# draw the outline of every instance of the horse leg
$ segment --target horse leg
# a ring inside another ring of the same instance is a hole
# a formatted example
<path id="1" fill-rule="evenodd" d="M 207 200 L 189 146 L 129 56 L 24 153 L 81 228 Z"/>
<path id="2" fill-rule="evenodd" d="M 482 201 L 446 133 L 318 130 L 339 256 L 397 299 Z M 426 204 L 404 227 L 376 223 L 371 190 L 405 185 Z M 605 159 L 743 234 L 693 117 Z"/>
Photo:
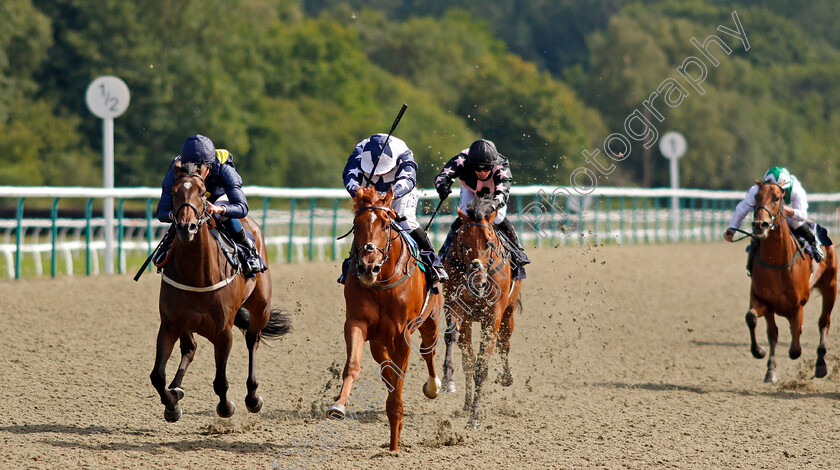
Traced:
<path id="1" fill-rule="evenodd" d="M 766 307 L 755 299 L 751 297 L 750 308 L 746 315 L 746 322 L 749 330 L 751 343 L 751 354 L 757 359 L 765 358 L 766 352 L 758 343 L 756 339 L 756 329 L 758 317 L 766 316 L 767 311 Z"/>
<path id="2" fill-rule="evenodd" d="M 490 321 L 482 321 L 481 339 L 478 356 L 475 365 L 475 395 L 471 410 L 471 417 L 468 424 L 473 428 L 478 428 L 480 425 L 480 414 L 481 408 L 480 401 L 481 397 L 488 373 L 489 365 L 489 359 L 497 340 L 500 326 L 501 316 L 500 312 L 497 312 Z"/>
<path id="3" fill-rule="evenodd" d="M 169 389 L 181 389 L 181 383 L 187 369 L 194 357 L 197 348 L 197 344 L 194 337 L 193 333 L 183 332 L 180 337 L 181 360 L 175 376 L 169 386 Z"/>
<path id="4" fill-rule="evenodd" d="M 799 306 L 797 310 L 789 319 L 791 335 L 791 345 L 789 349 L 789 357 L 794 360 L 799 358 L 801 355 L 801 347 L 800 340 L 804 314 L 803 307 Z"/>
<path id="5" fill-rule="evenodd" d="M 465 401 L 463 411 L 471 411 L 473 400 L 473 389 L 475 373 L 475 355 L 473 349 L 471 335 L 471 323 L 466 321 L 461 324 L 458 340 L 458 343 L 461 349 L 462 355 L 462 362 L 465 378 Z"/>
<path id="6" fill-rule="evenodd" d="M 419 328 L 422 340 L 420 349 L 421 355 L 426 363 L 429 376 L 428 380 L 422 387 L 423 392 L 426 397 L 430 399 L 437 398 L 441 390 L 441 381 L 436 374 L 434 362 L 434 356 L 436 351 L 438 340 L 437 332 L 439 319 L 437 315 L 438 311 L 426 318 Z"/>
<path id="7" fill-rule="evenodd" d="M 213 338 L 213 342 L 215 350 L 216 374 L 213 384 L 214 392 L 218 395 L 220 400 L 216 408 L 217 415 L 225 419 L 231 417 L 235 411 L 235 405 L 226 396 L 229 385 L 226 376 L 226 366 L 232 344 L 232 329 L 228 327 Z"/>
<path id="8" fill-rule="evenodd" d="M 837 294 L 837 282 L 835 270 L 829 270 L 830 276 L 823 276 L 818 283 L 818 286 L 822 296 L 822 309 L 818 324 L 820 335 L 820 342 L 817 350 L 818 354 L 815 375 L 818 379 L 827 376 L 827 365 L 825 359 L 826 352 L 827 352 L 825 343 L 829 328 L 831 319 L 831 312 L 835 303 Z"/>
<path id="9" fill-rule="evenodd" d="M 775 353 L 775 349 L 778 338 L 778 328 L 776 324 L 774 314 L 770 313 L 764 316 L 767 324 L 767 332 L 769 344 L 769 356 L 767 364 L 767 371 L 764 379 L 765 383 L 776 383 L 777 379 L 775 368 L 776 370 Z"/>
<path id="10" fill-rule="evenodd" d="M 344 330 L 347 356 L 346 363 L 342 375 L 343 381 L 339 396 L 334 404 L 328 408 L 326 414 L 328 418 L 341 419 L 345 418 L 346 408 L 346 401 L 349 396 L 353 384 L 360 374 L 360 365 L 364 342 L 366 342 L 367 326 L 359 322 L 354 322 L 346 321 Z"/>
<path id="11" fill-rule="evenodd" d="M 510 340 L 514 327 L 513 311 L 516 305 L 511 303 L 505 311 L 501 321 L 499 332 L 498 341 L 499 352 L 502 362 L 503 370 L 498 376 L 500 384 L 505 388 L 513 384 L 513 376 L 510 368 L 508 359 L 510 348 Z"/>
<path id="12" fill-rule="evenodd" d="M 264 401 L 261 396 L 257 395 L 256 391 L 259 385 L 256 377 L 255 364 L 255 354 L 260 342 L 261 335 L 261 331 L 253 331 L 253 324 L 245 334 L 246 345 L 248 350 L 249 363 L 248 372 L 248 377 L 246 381 L 247 392 L 245 400 L 246 407 L 250 413 L 255 413 L 259 412 L 264 403 Z"/>
<path id="13" fill-rule="evenodd" d="M 410 348 L 406 341 L 402 341 L 398 338 L 392 348 L 389 348 L 389 353 L 393 360 L 390 367 L 381 367 L 381 376 L 386 383 L 391 385 L 386 402 L 386 412 L 389 420 L 390 430 L 390 451 L 398 452 L 399 440 L 403 424 L 404 407 L 401 395 L 404 383 L 404 378 L 408 363 Z"/>
<path id="14" fill-rule="evenodd" d="M 449 309 L 444 307 L 447 313 L 446 317 L 447 325 L 447 329 L 444 334 L 446 348 L 443 367 L 444 376 L 443 381 L 443 393 L 452 393 L 456 392 L 456 386 L 453 378 L 454 372 L 454 364 L 453 360 L 455 345 L 458 340 L 458 329 L 460 321 L 453 318 L 449 313 Z"/>
<path id="15" fill-rule="evenodd" d="M 150 377 L 152 384 L 159 394 L 161 399 L 161 403 L 165 405 L 164 419 L 168 422 L 176 422 L 181 417 L 182 411 L 178 402 L 183 396 L 183 392 L 178 388 L 170 390 L 165 388 L 165 373 L 166 363 L 170 356 L 174 347 L 175 342 L 179 335 L 176 332 L 172 331 L 162 322 L 160 326 L 157 338 L 155 363 L 152 371 Z"/>

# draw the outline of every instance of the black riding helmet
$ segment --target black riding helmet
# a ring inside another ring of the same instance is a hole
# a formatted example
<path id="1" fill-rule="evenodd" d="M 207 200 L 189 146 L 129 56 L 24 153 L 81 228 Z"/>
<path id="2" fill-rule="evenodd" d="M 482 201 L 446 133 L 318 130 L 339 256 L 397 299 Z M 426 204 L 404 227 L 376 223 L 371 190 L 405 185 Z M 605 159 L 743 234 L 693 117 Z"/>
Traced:
<path id="1" fill-rule="evenodd" d="M 491 140 L 481 139 L 476 141 L 469 147 L 468 154 L 468 161 L 471 166 L 479 170 L 490 170 L 498 161 L 498 153 L 494 144 Z"/>
<path id="2" fill-rule="evenodd" d="M 208 137 L 198 134 L 186 139 L 182 147 L 180 155 L 182 163 L 191 163 L 204 164 L 211 167 L 216 158 L 216 150 L 214 144 Z"/>

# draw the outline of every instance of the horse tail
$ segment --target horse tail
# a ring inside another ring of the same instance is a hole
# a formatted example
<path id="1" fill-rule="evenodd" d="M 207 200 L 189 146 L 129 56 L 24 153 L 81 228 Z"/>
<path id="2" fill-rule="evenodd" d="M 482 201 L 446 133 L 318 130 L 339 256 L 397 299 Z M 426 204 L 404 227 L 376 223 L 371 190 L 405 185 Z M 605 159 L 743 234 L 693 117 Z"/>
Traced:
<path id="1" fill-rule="evenodd" d="M 268 322 L 261 332 L 263 338 L 277 338 L 289 333 L 292 329 L 290 316 L 286 310 L 281 308 L 276 308 L 271 310 Z M 237 312 L 234 319 L 234 325 L 244 332 L 250 327 L 250 312 L 244 308 L 240 308 Z"/>
<path id="2" fill-rule="evenodd" d="M 280 308 L 274 308 L 271 311 L 268 323 L 262 330 L 262 336 L 268 338 L 278 338 L 287 334 L 292 331 L 291 319 L 287 310 Z"/>

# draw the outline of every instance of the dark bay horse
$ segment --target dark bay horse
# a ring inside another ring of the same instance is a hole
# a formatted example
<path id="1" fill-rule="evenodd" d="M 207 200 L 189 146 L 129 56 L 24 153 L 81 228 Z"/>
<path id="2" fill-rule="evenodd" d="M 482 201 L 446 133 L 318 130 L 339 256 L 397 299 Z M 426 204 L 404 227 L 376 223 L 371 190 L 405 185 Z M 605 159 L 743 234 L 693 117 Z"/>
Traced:
<path id="1" fill-rule="evenodd" d="M 446 348 L 444 367 L 444 391 L 455 392 L 453 354 L 455 341 L 460 346 L 465 377 L 465 399 L 464 410 L 472 413 L 468 424 L 475 429 L 480 426 L 480 402 L 484 384 L 488 374 L 489 358 L 497 342 L 504 370 L 498 375 L 501 385 L 510 386 L 514 380 L 508 362 L 510 340 L 514 326 L 514 311 L 518 304 L 522 281 L 513 281 L 509 255 L 492 225 L 497 213 L 491 205 L 492 200 L 484 198 L 474 200 L 468 209 L 468 215 L 458 210 L 461 226 L 454 238 L 444 266 L 450 277 L 444 286 L 446 295 L 447 319 L 450 323 L 445 336 Z M 481 339 L 478 357 L 474 354 L 471 334 L 472 322 L 479 322 L 481 326 Z"/>
<path id="2" fill-rule="evenodd" d="M 281 309 L 272 310 L 270 304 L 272 285 L 268 270 L 247 280 L 230 266 L 210 230 L 213 220 L 207 213 L 204 181 L 194 168 L 187 165 L 187 170 L 179 174 L 172 190 L 176 234 L 169 261 L 163 268 L 159 304 L 161 322 L 157 338 L 155 363 L 150 378 L 165 407 L 164 418 L 171 423 L 177 421 L 183 413 L 178 401 L 185 395 L 180 386 L 186 370 L 193 358 L 197 347 L 193 333 L 206 337 L 215 347 L 216 376 L 212 387 L 221 400 L 215 409 L 220 417 L 231 417 L 235 410 L 235 405 L 227 399 L 228 382 L 226 376 L 226 366 L 232 343 L 232 326 L 236 326 L 244 331 L 249 354 L 249 367 L 245 402 L 249 411 L 256 413 L 262 408 L 263 400 L 256 392 L 258 384 L 255 372 L 255 352 L 262 337 L 279 337 L 290 331 L 290 321 Z M 165 387 L 165 368 L 175 343 L 180 338 L 181 359 L 178 369 L 169 387 Z M 257 247 L 265 260 L 266 253 L 264 239 L 260 229 L 250 216 L 240 221 L 254 235 Z"/>
<path id="3" fill-rule="evenodd" d="M 380 375 L 388 390 L 386 410 L 390 426 L 390 450 L 397 452 L 403 420 L 402 388 L 411 350 L 409 335 L 419 328 L 422 340 L 420 352 L 427 365 L 429 377 L 423 388 L 424 395 L 431 399 L 438 397 L 441 383 L 435 372 L 433 359 L 437 342 L 438 313 L 442 295 L 427 293 L 427 281 L 409 247 L 397 231 L 394 224 L 395 214 L 391 207 L 393 191 L 381 196 L 373 187 L 361 187 L 354 198 L 354 236 L 351 252 L 351 273 L 345 283 L 346 318 L 344 328 L 347 358 L 343 373 L 343 383 L 337 401 L 327 409 L 327 416 L 336 419 L 344 419 L 352 385 L 359 375 L 364 342 L 369 341 L 372 357 L 380 364 Z"/>
<path id="4" fill-rule="evenodd" d="M 778 184 L 757 182 L 761 186 L 755 198 L 755 208 L 753 226 L 753 234 L 760 242 L 752 270 L 752 281 L 750 293 L 750 308 L 745 318 L 750 331 L 752 356 L 761 360 L 767 352 L 756 342 L 755 331 L 758 317 L 765 317 L 770 350 L 765 382 L 776 383 L 775 349 L 778 338 L 778 331 L 774 314 L 788 318 L 791 333 L 790 358 L 797 359 L 801 354 L 800 338 L 803 320 L 803 308 L 809 298 L 812 288 L 816 287 L 822 295 L 822 310 L 819 320 L 820 341 L 817 350 L 818 356 L 815 375 L 820 378 L 827 374 L 825 342 L 830 323 L 831 313 L 837 295 L 837 260 L 834 246 L 825 247 L 825 258 L 821 263 L 811 262 L 803 253 L 791 234 L 785 216 L 784 191 Z"/>

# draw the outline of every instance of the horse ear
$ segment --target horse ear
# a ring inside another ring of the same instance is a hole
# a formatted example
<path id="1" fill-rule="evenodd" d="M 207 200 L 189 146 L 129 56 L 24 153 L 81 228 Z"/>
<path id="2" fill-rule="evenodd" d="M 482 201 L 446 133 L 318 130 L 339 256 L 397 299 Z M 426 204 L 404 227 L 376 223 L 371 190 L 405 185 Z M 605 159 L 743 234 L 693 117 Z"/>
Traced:
<path id="1" fill-rule="evenodd" d="M 468 219 L 468 217 L 458 206 L 457 211 L 457 213 L 459 218 L 464 220 Z"/>
<path id="2" fill-rule="evenodd" d="M 390 207 L 392 202 L 393 202 L 394 196 L 393 187 L 389 187 L 388 191 L 385 196 L 384 202 L 384 206 L 386 207 Z"/>
<path id="3" fill-rule="evenodd" d="M 761 186 L 763 183 L 763 181 L 761 181 L 758 179 L 756 179 L 755 182 L 758 186 Z"/>

